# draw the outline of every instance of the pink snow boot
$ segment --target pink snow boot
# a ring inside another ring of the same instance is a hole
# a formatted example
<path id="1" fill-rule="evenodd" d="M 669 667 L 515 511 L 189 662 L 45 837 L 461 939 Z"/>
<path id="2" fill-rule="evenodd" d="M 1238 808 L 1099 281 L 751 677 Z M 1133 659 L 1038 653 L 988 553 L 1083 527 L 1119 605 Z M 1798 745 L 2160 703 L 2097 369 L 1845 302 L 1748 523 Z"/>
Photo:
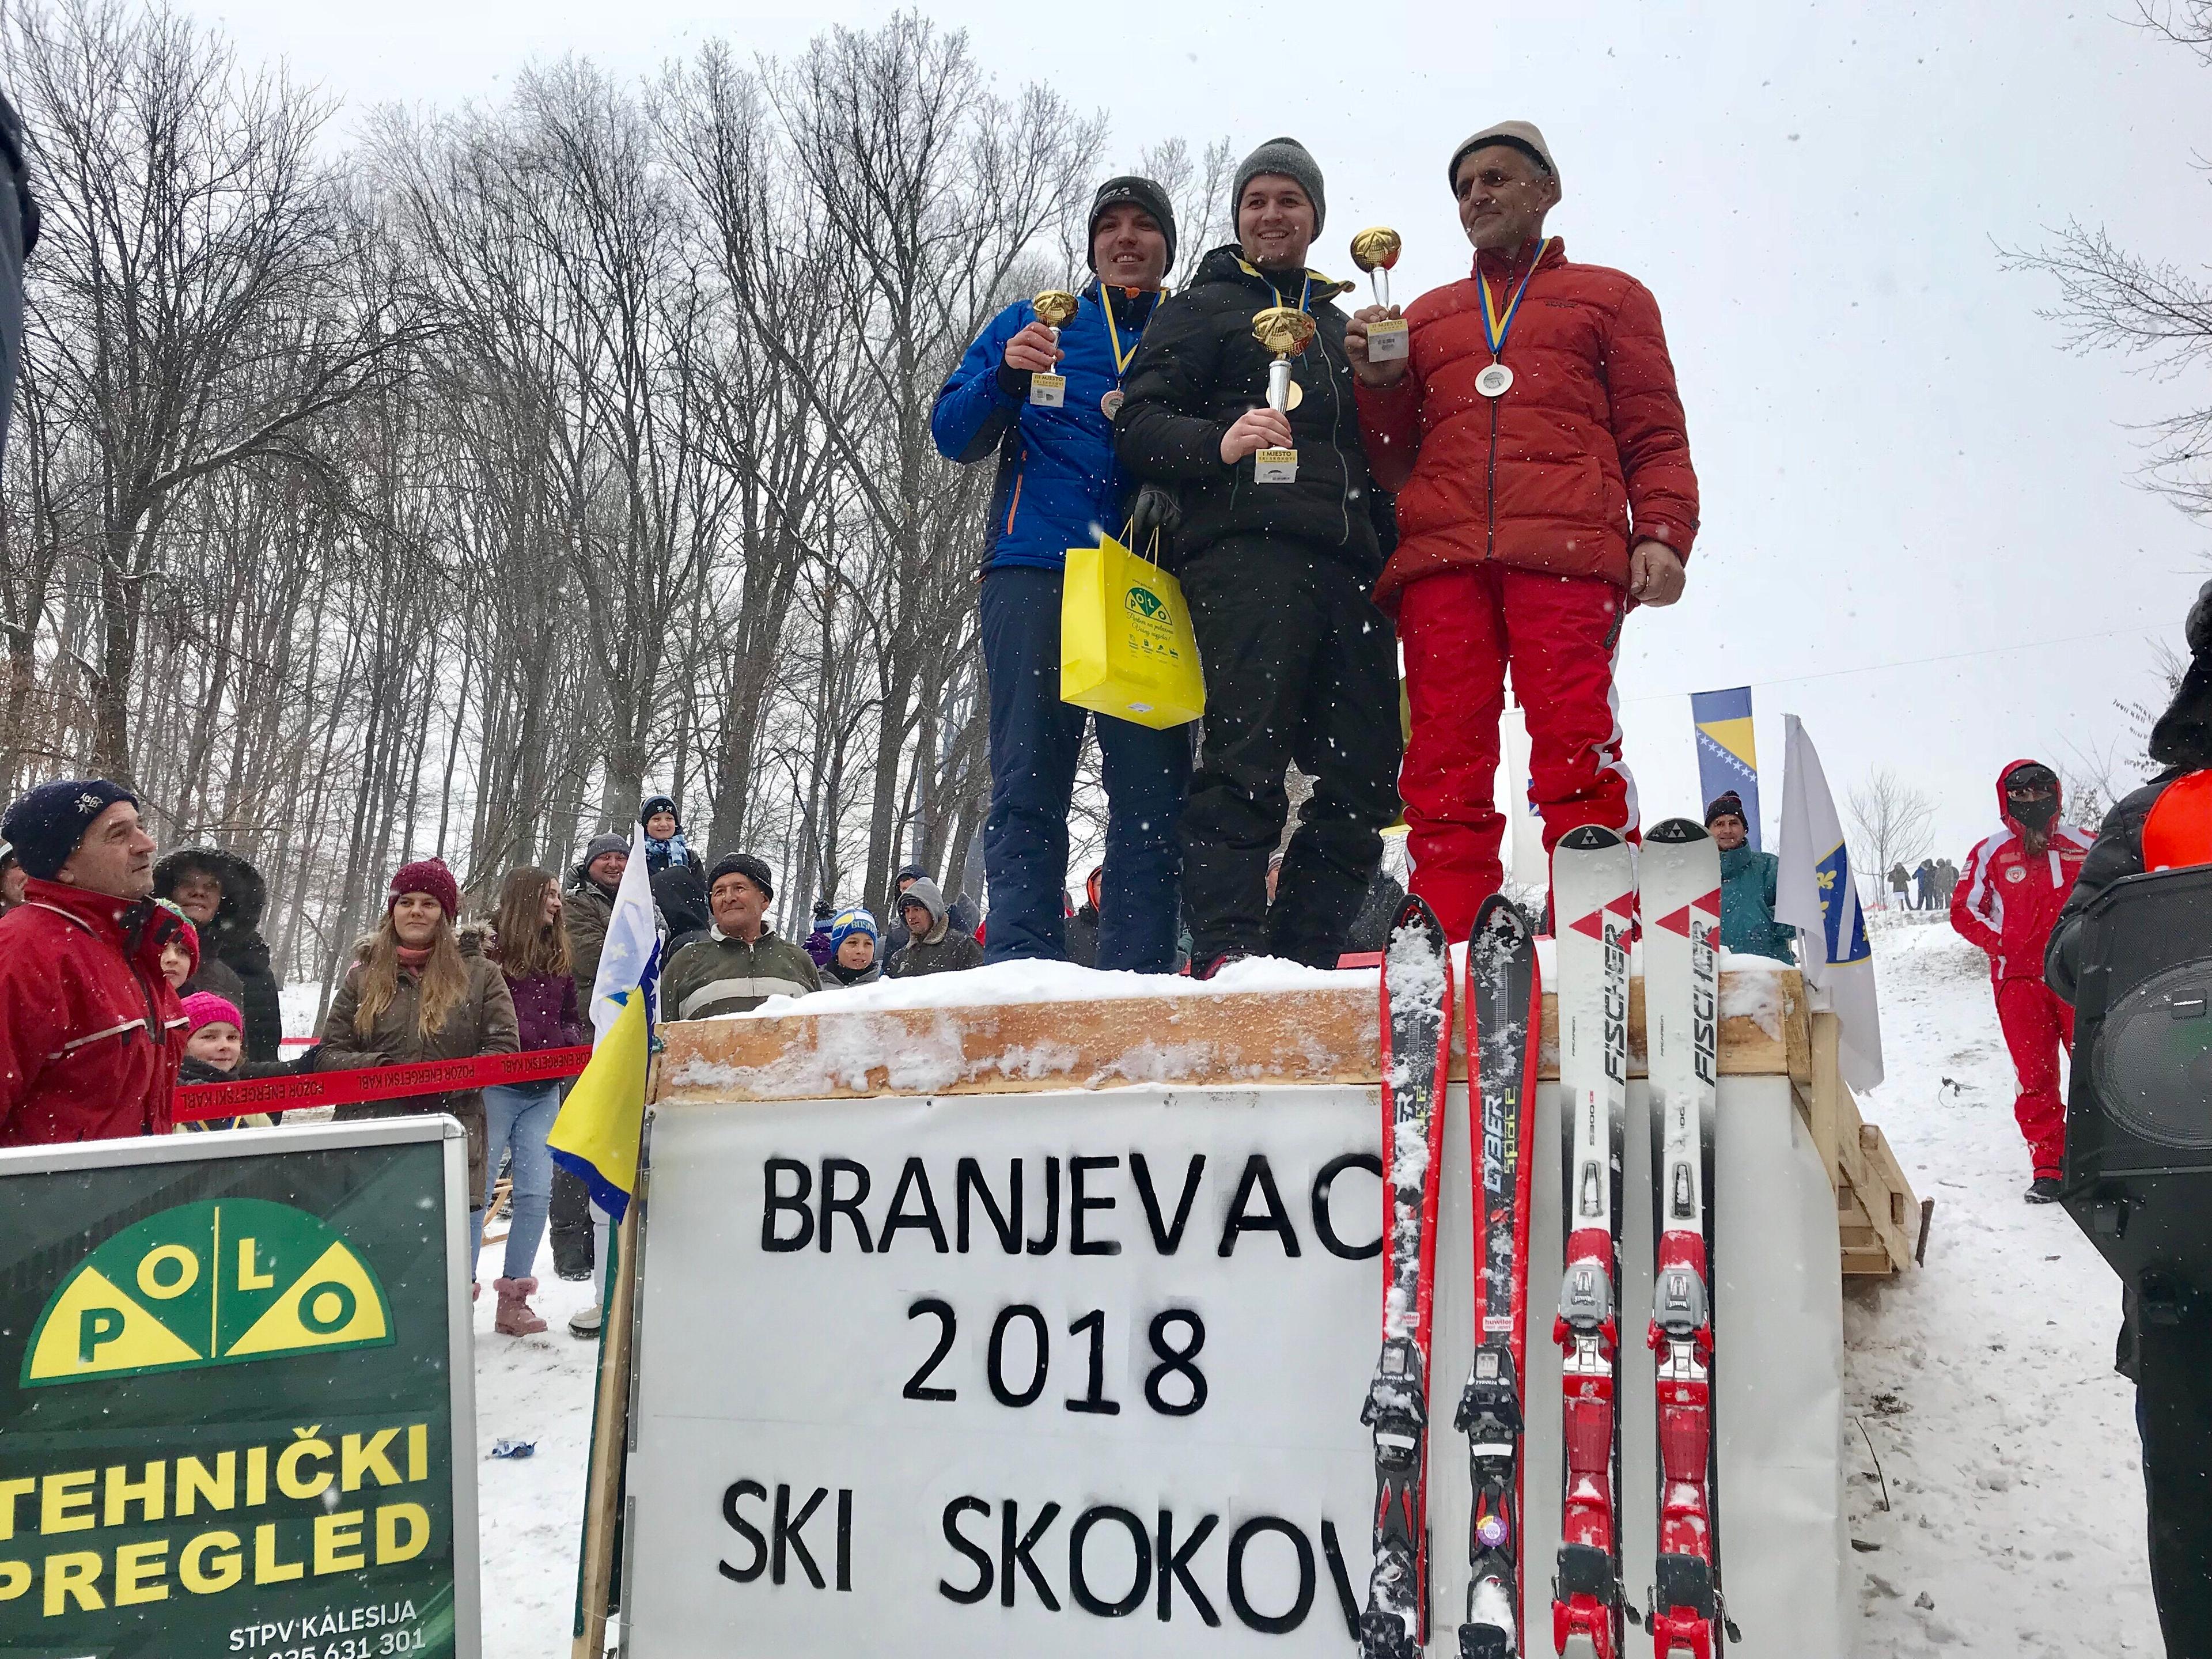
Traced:
<path id="1" fill-rule="evenodd" d="M 544 1331 L 548 1325 L 531 1308 L 527 1298 L 538 1290 L 536 1278 L 511 1279 L 495 1279 L 494 1285 L 498 1299 L 494 1328 L 500 1334 L 514 1336 L 531 1334 Z"/>

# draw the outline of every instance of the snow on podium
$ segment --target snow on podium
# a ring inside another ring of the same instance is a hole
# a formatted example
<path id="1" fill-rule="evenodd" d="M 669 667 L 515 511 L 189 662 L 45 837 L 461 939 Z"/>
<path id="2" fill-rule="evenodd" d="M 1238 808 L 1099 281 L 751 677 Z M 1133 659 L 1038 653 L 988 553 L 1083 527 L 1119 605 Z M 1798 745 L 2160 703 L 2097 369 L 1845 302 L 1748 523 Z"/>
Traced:
<path id="1" fill-rule="evenodd" d="M 611 1513 L 621 1463 L 620 1626 L 632 1659 L 851 1659 L 860 1654 L 1143 1656 L 1358 1653 L 1376 1540 L 1376 1436 L 1365 1424 L 1383 1297 L 1378 973 L 1249 961 L 1204 984 L 1026 963 L 769 1004 L 747 1016 L 666 1026 L 641 1180 L 626 1455 L 598 1468 L 589 1501 Z M 1740 1659 L 1838 1659 L 1848 1650 L 1842 1583 L 1840 1263 L 1908 1267 L 1911 1199 L 1877 1130 L 1860 1124 L 1795 970 L 1727 956 L 1721 961 L 1717 1130 L 1711 1178 L 1718 1545 Z M 1415 1651 L 1458 1655 L 1473 1557 L 1469 1440 L 1449 1428 L 1475 1350 L 1474 1156 L 1467 1124 L 1465 1013 L 1448 1037 L 1427 1374 L 1442 1384 L 1426 1444 L 1425 1534 Z M 1561 1133 L 1553 945 L 1544 940 L 1528 1274 L 1519 1570 L 1521 1651 L 1548 1654 L 1562 1504 L 1562 1352 L 1542 1336 L 1563 1267 Z M 1618 1526 L 1625 1653 L 1647 1654 L 1658 1513 L 1651 1183 L 1641 977 L 1630 980 L 1621 1179 Z"/>

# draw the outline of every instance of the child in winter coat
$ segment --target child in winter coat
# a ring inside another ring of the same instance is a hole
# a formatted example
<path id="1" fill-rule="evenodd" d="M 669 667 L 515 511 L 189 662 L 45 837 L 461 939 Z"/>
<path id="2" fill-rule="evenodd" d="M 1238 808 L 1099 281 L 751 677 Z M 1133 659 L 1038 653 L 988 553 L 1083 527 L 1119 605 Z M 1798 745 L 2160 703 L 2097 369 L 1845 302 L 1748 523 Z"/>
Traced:
<path id="1" fill-rule="evenodd" d="M 154 902 L 176 918 L 179 926 L 163 945 L 160 964 L 164 976 L 181 998 L 203 991 L 237 1006 L 242 1006 L 243 985 L 236 973 L 222 962 L 204 953 L 197 927 L 174 902 L 158 898 Z"/>
<path id="2" fill-rule="evenodd" d="M 687 847 L 683 826 L 673 799 L 666 795 L 653 795 L 641 802 L 638 819 L 646 834 L 645 849 L 649 877 L 672 867 L 688 867 L 703 878 L 704 866 L 698 854 Z"/>
<path id="3" fill-rule="evenodd" d="M 864 908 L 854 907 L 837 915 L 829 927 L 830 958 L 822 970 L 830 982 L 824 989 L 866 984 L 880 980 L 884 974 L 878 960 L 879 937 L 872 915 Z"/>
<path id="4" fill-rule="evenodd" d="M 544 1331 L 547 1322 L 531 1308 L 529 1298 L 538 1288 L 533 1268 L 550 1207 L 553 1166 L 547 1140 L 563 1098 L 560 1082 L 550 1081 L 488 1086 L 483 1092 L 488 1146 L 486 1206 L 503 1154 L 511 1154 L 510 1220 L 501 1277 L 494 1281 L 498 1301 L 494 1328 L 502 1334 L 522 1335 Z M 581 1020 L 558 882 L 550 871 L 526 866 L 510 873 L 504 884 L 496 915 L 494 951 L 515 1010 L 520 1053 L 580 1046 L 591 1041 Z M 481 1251 L 481 1210 L 477 1214 L 477 1249 Z"/>
<path id="5" fill-rule="evenodd" d="M 181 1085 L 254 1080 L 287 1074 L 290 1068 L 279 1063 L 245 1061 L 242 1058 L 244 1018 L 238 1006 L 228 1000 L 203 990 L 182 998 L 189 1036 L 178 1079 Z M 241 1127 L 268 1127 L 273 1121 L 269 1114 L 250 1114 L 237 1116 L 176 1123 L 177 1133 Z"/>

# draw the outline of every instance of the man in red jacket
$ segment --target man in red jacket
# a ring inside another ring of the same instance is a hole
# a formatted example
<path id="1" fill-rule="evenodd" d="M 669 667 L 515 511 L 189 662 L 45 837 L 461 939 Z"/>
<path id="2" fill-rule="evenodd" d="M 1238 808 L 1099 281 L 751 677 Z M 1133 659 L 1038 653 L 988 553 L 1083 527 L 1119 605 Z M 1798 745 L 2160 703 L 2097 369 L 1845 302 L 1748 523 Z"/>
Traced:
<path id="1" fill-rule="evenodd" d="M 2004 828 L 1973 847 L 1951 902 L 1951 921 L 1960 933 L 1989 955 L 1998 1018 L 2019 1080 L 2015 1118 L 2031 1150 L 2034 1176 L 2025 1197 L 2033 1204 L 2058 1199 L 2064 1149 L 2064 1105 L 2059 1091 L 2059 1049 L 2071 1053 L 2074 1010 L 2045 983 L 2045 947 L 2094 841 L 2091 832 L 2058 822 L 2062 802 L 2058 779 L 2047 765 L 2027 758 L 2012 763 L 2000 774 L 1996 793 Z"/>
<path id="2" fill-rule="evenodd" d="M 1414 892 L 1428 900 L 1454 938 L 1467 935 L 1480 902 L 1500 886 L 1503 818 L 1492 804 L 1507 667 L 1530 732 L 1533 790 L 1548 851 L 1570 828 L 1595 823 L 1636 836 L 1635 787 L 1623 762 L 1612 673 L 1629 605 L 1670 605 L 1680 596 L 1698 519 L 1698 491 L 1656 301 L 1639 283 L 1616 270 L 1570 263 L 1543 222 L 1561 195 L 1558 171 L 1539 130 L 1509 121 L 1474 134 L 1454 152 L 1447 172 L 1475 258 L 1470 277 L 1421 296 L 1409 309 L 1410 356 L 1388 362 L 1369 358 L 1368 325 L 1398 313 L 1370 307 L 1356 314 L 1346 339 L 1372 474 L 1396 499 L 1399 543 L 1376 588 L 1376 603 L 1398 613 L 1412 729 L 1401 776 Z"/>
<path id="3" fill-rule="evenodd" d="M 188 1037 L 183 1007 L 159 968 L 163 945 L 186 923 L 152 899 L 154 841 L 140 825 L 135 796 L 106 780 L 68 780 L 40 786 L 14 804 L 0 827 L 28 876 L 25 902 L 0 918 L 0 1146 L 51 1144 L 169 1133 L 173 1086 Z"/>

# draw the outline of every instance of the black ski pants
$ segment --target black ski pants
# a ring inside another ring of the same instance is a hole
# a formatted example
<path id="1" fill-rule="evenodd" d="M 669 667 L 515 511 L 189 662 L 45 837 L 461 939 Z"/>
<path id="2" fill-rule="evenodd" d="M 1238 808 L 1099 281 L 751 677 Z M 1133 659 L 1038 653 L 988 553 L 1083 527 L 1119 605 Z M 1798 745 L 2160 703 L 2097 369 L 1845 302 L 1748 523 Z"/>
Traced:
<path id="1" fill-rule="evenodd" d="M 590 1278 L 593 1270 L 596 1243 L 588 1190 L 581 1178 L 565 1169 L 556 1166 L 549 1215 L 556 1272 L 562 1279 L 579 1279 Z"/>
<path id="2" fill-rule="evenodd" d="M 2136 1325 L 2139 1417 L 2143 1443 L 2142 1468 L 2148 1503 L 2150 1575 L 2169 1659 L 2212 1659 L 2212 1312 L 2193 1310 L 2176 1324 L 2139 1320 Z"/>
<path id="3" fill-rule="evenodd" d="M 1370 598 L 1368 583 L 1327 550 L 1295 542 L 1237 538 L 1208 547 L 1180 572 L 1207 685 L 1200 756 L 1180 825 L 1194 964 L 1231 951 L 1288 957 L 1317 966 L 1334 966 L 1381 855 L 1380 832 L 1400 811 L 1396 781 L 1402 751 L 1395 629 Z M 1316 781 L 1279 873 L 1274 905 L 1267 903 L 1265 876 L 1289 812 L 1285 774 L 1291 761 Z"/>

